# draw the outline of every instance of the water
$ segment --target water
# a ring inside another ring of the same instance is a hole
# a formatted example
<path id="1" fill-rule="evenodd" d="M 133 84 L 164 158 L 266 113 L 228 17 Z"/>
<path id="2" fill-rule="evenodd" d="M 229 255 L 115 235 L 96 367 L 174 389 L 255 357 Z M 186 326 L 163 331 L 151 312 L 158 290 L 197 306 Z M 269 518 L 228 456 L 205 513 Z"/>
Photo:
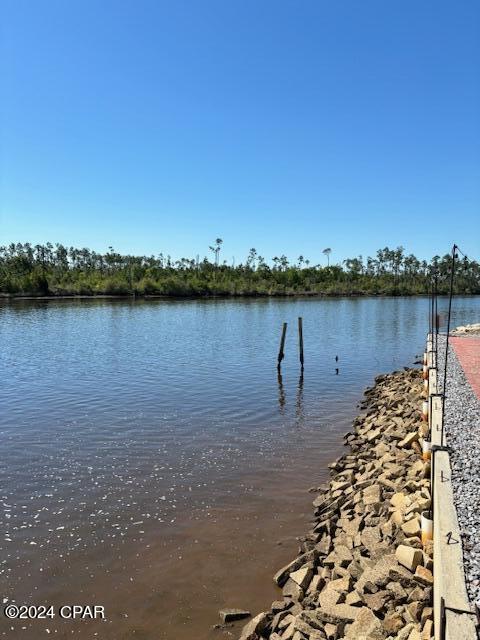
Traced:
<path id="1" fill-rule="evenodd" d="M 422 353 L 428 324 L 427 298 L 287 299 L 184 301 L 21 301 L 0 305 L 0 435 L 3 441 L 0 474 L 0 590 L 6 602 L 38 604 L 104 604 L 107 621 L 63 621 L 59 619 L 8 621 L 0 615 L 0 632 L 4 637 L 113 638 L 201 639 L 227 637 L 210 627 L 218 621 L 217 610 L 225 605 L 261 609 L 277 596 L 270 576 L 296 552 L 295 536 L 303 534 L 311 513 L 311 495 L 305 490 L 327 478 L 326 464 L 341 451 L 341 435 L 348 429 L 363 391 L 379 373 L 411 365 L 416 355 Z M 479 320 L 480 297 L 455 300 L 453 326 Z M 305 373 L 299 376 L 296 324 L 299 315 L 304 317 Z M 282 376 L 277 376 L 276 361 L 281 323 L 289 322 Z"/>

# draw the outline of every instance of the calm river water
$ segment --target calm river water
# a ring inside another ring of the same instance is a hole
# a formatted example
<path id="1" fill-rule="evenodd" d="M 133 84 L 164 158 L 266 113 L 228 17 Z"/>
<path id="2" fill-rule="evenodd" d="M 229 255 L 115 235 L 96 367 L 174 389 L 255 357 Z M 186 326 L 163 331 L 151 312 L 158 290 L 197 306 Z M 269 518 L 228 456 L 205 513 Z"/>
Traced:
<path id="1" fill-rule="evenodd" d="M 278 596 L 270 576 L 291 558 L 311 516 L 311 496 L 306 489 L 327 479 L 326 464 L 341 452 L 341 435 L 348 430 L 364 388 L 380 373 L 411 365 L 416 355 L 422 353 L 428 322 L 428 300 L 423 298 L 284 299 L 185 301 L 19 301 L 0 305 L 0 432 L 2 448 L 0 467 L 0 592 L 4 604 L 52 604 L 57 615 L 53 619 L 8 621 L 1 611 L 0 635 L 13 638 L 73 638 L 186 640 L 228 637 L 212 628 L 223 606 L 247 607 L 255 613 Z M 60 621 L 57 610 L 60 604 L 105 605 L 106 621 Z M 455 300 L 453 326 L 480 318 L 480 297 Z M 281 324 L 289 322 L 282 378 L 277 377 L 276 360 Z M 297 316 L 304 318 L 305 372 L 300 378 L 296 330 Z"/>

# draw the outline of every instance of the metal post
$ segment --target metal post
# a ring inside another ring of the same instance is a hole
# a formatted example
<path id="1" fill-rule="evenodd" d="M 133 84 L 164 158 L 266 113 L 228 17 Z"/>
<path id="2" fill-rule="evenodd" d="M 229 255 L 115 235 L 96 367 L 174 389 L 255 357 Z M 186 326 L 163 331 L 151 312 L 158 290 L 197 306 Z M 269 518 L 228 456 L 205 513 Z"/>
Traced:
<path id="1" fill-rule="evenodd" d="M 450 280 L 450 287 L 449 298 L 448 313 L 447 326 L 446 343 L 444 365 L 443 393 L 442 414 L 441 444 L 444 445 L 444 420 L 446 401 L 447 379 L 448 354 L 449 348 L 449 338 L 450 330 L 451 312 L 453 292 L 453 287 L 455 267 L 455 261 L 457 246 L 455 243 L 452 249 L 452 256 Z"/>
<path id="2" fill-rule="evenodd" d="M 438 275 L 439 274 L 435 273 L 434 281 L 435 303 L 434 307 L 435 319 L 435 366 L 438 367 L 438 338 L 439 328 L 438 305 Z"/>
<path id="3" fill-rule="evenodd" d="M 433 306 L 434 308 L 433 299 L 433 278 L 432 281 L 432 291 L 430 297 L 430 335 L 432 342 L 432 352 L 433 350 Z"/>
<path id="4" fill-rule="evenodd" d="M 445 601 L 443 597 L 441 597 L 440 600 L 440 623 L 439 636 L 440 640 L 445 640 L 446 613 L 445 610 Z"/>

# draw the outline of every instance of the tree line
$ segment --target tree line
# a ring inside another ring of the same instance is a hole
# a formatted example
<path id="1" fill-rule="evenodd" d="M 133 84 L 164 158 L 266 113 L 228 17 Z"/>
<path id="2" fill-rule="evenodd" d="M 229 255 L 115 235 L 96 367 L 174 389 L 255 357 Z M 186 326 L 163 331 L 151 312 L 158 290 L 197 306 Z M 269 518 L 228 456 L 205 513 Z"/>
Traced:
<path id="1" fill-rule="evenodd" d="M 435 256 L 428 262 L 406 253 L 403 247 L 379 249 L 374 256 L 349 258 L 338 264 L 330 264 L 331 247 L 322 251 L 327 264 L 314 264 L 302 255 L 292 262 L 284 255 L 274 256 L 269 263 L 253 247 L 243 262 L 236 265 L 221 259 L 223 240 L 218 237 L 209 248 L 213 258 L 182 258 L 174 261 L 169 255 L 136 256 L 119 254 L 111 246 L 106 253 L 99 253 L 86 248 L 67 247 L 61 244 L 47 244 L 14 243 L 0 247 L 0 294 L 13 296 L 113 295 L 161 295 L 178 297 L 220 295 L 238 296 L 261 295 L 412 295 L 429 293 L 433 276 L 437 276 L 439 293 L 448 293 L 451 255 Z M 455 281 L 455 293 L 480 294 L 480 263 L 463 256 L 458 259 Z"/>

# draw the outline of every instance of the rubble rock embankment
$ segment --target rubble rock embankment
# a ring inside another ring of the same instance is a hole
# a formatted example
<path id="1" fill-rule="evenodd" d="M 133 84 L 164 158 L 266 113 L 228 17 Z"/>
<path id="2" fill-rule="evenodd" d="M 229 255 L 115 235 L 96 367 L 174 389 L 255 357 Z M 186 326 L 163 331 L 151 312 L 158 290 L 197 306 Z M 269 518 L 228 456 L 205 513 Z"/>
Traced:
<path id="1" fill-rule="evenodd" d="M 351 451 L 329 465 L 331 472 L 330 483 L 314 489 L 318 494 L 313 503 L 315 516 L 312 528 L 301 540 L 298 556 L 274 575 L 274 580 L 283 593 L 269 611 L 261 613 L 247 623 L 242 631 L 241 640 L 258 640 L 262 638 L 273 640 L 388 640 L 429 640 L 432 636 L 433 545 L 421 546 L 420 513 L 430 508 L 429 468 L 422 460 L 419 442 L 422 381 L 419 370 L 407 370 L 377 377 L 374 387 L 366 391 L 362 415 L 355 419 L 352 432 L 344 437 Z"/>

